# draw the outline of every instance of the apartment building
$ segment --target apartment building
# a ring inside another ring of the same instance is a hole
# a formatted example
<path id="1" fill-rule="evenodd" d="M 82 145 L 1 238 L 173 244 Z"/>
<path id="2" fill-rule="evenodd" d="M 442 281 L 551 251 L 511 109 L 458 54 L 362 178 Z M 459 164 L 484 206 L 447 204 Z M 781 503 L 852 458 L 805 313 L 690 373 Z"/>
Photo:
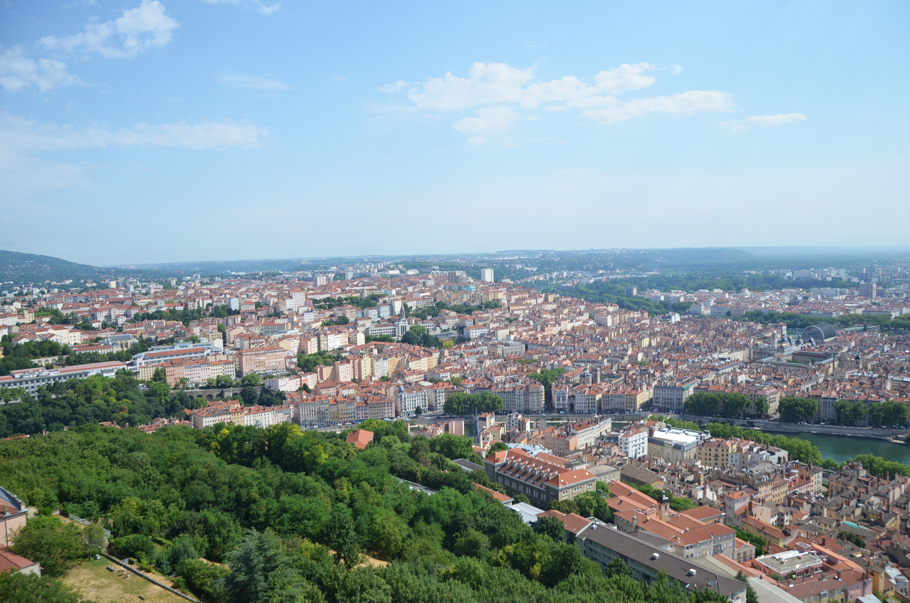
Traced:
<path id="1" fill-rule="evenodd" d="M 417 408 L 420 408 L 422 412 L 429 408 L 426 389 L 410 387 L 400 386 L 395 391 L 395 401 L 397 413 L 400 416 L 410 417 L 416 415 Z"/>
<path id="2" fill-rule="evenodd" d="M 666 383 L 656 384 L 653 389 L 653 396 L 652 403 L 655 408 L 663 411 L 681 414 L 685 411 L 685 402 L 694 391 L 695 386 L 699 383 L 697 379 L 684 382 Z"/>
<path id="3" fill-rule="evenodd" d="M 509 385 L 492 388 L 492 393 L 502 398 L 505 412 L 530 413 L 540 413 L 544 411 L 545 395 L 545 388 L 540 383 L 532 381 Z"/>
<path id="4" fill-rule="evenodd" d="M 596 477 L 585 469 L 572 469 L 566 459 L 544 453 L 532 454 L 519 448 L 514 448 L 489 455 L 485 461 L 485 470 L 490 479 L 505 486 L 510 494 L 520 493 L 526 495 L 533 505 L 545 508 L 552 502 L 558 500 L 570 500 L 585 492 L 591 492 L 595 490 Z"/>
<path id="5" fill-rule="evenodd" d="M 635 459 L 648 454 L 648 433 L 643 430 L 633 428 L 621 432 L 618 436 L 618 441 L 620 452 L 623 456 L 631 459 Z"/>
<path id="6" fill-rule="evenodd" d="M 237 353 L 239 369 L 240 375 L 254 374 L 274 374 L 286 372 L 287 368 L 286 365 L 287 351 L 280 347 L 263 347 L 246 350 L 242 350 Z"/>
<path id="7" fill-rule="evenodd" d="M 734 461 L 734 455 L 738 450 L 736 441 L 717 439 L 712 439 L 698 445 L 695 451 L 695 459 L 700 462 L 702 466 L 723 469 L 731 469 L 735 468 Z"/>
<path id="8" fill-rule="evenodd" d="M 213 426 L 220 423 L 242 425 L 244 420 L 243 417 L 243 408 L 240 402 L 235 400 L 220 402 L 213 402 L 208 407 L 201 409 L 185 409 L 194 430 L 195 429 L 201 429 Z"/>

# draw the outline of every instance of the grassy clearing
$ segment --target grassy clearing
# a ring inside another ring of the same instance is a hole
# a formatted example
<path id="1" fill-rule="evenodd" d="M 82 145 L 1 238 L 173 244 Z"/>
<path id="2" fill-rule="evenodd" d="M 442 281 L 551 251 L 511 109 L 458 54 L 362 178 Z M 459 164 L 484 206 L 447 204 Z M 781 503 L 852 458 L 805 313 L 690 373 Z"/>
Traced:
<path id="1" fill-rule="evenodd" d="M 89 560 L 68 571 L 63 578 L 63 582 L 86 598 L 97 603 L 120 603 L 130 601 L 140 601 L 139 596 L 144 596 L 147 603 L 187 603 L 185 600 L 116 565 L 103 557 L 99 560 Z M 109 565 L 115 567 L 117 571 L 111 572 L 105 568 Z"/>

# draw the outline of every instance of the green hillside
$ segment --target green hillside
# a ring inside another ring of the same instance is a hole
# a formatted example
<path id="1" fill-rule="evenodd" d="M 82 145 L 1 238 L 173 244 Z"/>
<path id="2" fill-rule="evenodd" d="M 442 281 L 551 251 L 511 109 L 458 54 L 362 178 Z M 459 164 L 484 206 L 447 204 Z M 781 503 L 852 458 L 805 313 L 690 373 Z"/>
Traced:
<path id="1" fill-rule="evenodd" d="M 107 268 L 99 268 L 67 261 L 55 257 L 0 250 L 0 283 L 20 285 L 38 285 L 50 282 L 60 282 L 70 279 L 76 282 L 87 279 L 103 279 L 107 277 L 122 277 L 127 273 L 123 270 Z"/>

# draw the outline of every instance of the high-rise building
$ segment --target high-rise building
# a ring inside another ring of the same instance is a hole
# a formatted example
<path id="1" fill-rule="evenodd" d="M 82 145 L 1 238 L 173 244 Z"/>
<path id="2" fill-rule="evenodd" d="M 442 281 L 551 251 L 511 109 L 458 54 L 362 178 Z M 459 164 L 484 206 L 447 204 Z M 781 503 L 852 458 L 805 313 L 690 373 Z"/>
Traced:
<path id="1" fill-rule="evenodd" d="M 481 268 L 481 281 L 483 282 L 490 283 L 494 282 L 494 270 L 491 268 Z"/>
<path id="2" fill-rule="evenodd" d="M 293 309 L 295 312 L 302 308 L 306 307 L 306 291 L 298 290 L 293 291 L 291 296 Z"/>
<path id="3" fill-rule="evenodd" d="M 873 282 L 865 282 L 860 284 L 859 289 L 859 295 L 862 297 L 866 297 L 870 298 L 875 299 L 877 295 L 877 284 Z"/>

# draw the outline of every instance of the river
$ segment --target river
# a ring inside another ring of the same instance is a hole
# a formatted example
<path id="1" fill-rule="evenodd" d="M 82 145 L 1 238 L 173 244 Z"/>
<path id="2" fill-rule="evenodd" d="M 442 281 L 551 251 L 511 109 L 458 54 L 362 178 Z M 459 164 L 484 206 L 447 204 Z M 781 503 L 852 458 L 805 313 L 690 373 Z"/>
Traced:
<path id="1" fill-rule="evenodd" d="M 910 465 L 910 445 L 897 444 L 883 440 L 858 438 L 854 437 L 805 433 L 785 433 L 766 431 L 789 437 L 798 437 L 809 441 L 819 448 L 822 458 L 831 458 L 839 462 L 848 460 L 859 454 L 869 454 L 881 457 L 888 460 Z M 465 424 L 465 433 L 470 436 L 474 436 L 474 426 L 470 424 Z"/>
<path id="2" fill-rule="evenodd" d="M 791 437 L 798 437 L 809 441 L 819 448 L 823 458 L 831 458 L 836 461 L 841 462 L 848 460 L 859 454 L 869 454 L 905 464 L 910 464 L 910 445 L 897 444 L 882 440 L 868 439 L 844 436 L 803 433 L 799 434 L 785 433 L 780 435 Z"/>

